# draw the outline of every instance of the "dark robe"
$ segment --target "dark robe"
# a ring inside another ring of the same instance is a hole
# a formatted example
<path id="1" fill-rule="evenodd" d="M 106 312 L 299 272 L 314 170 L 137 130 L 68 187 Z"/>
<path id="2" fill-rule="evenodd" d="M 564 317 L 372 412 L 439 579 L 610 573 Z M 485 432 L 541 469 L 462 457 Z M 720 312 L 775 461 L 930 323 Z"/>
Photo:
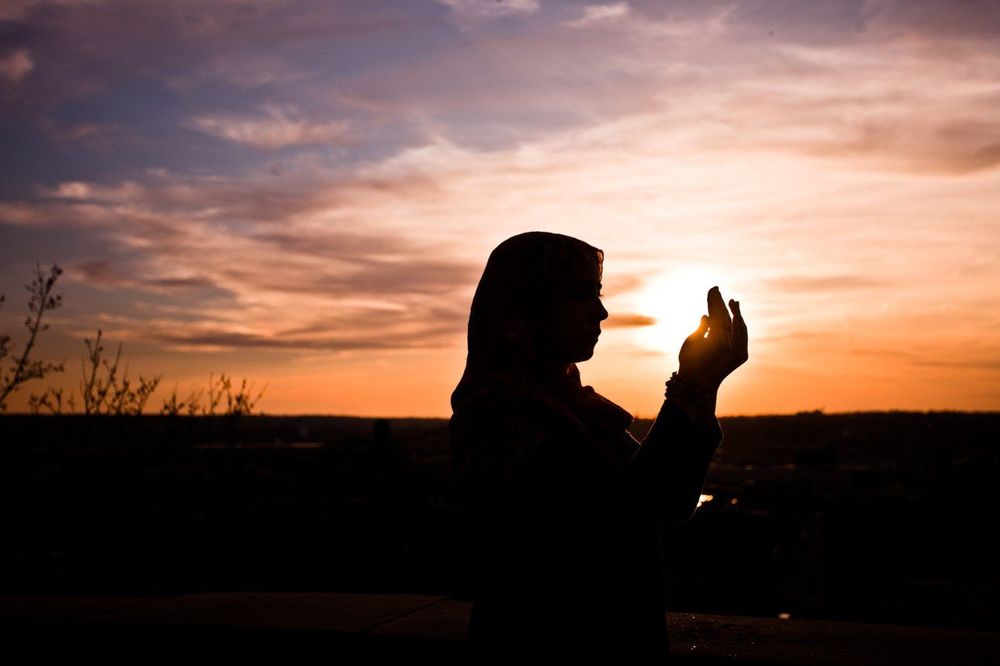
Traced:
<path id="1" fill-rule="evenodd" d="M 574 365 L 567 380 L 550 385 L 494 385 L 470 392 L 456 409 L 451 421 L 452 442 L 461 483 L 476 514 L 473 607 L 468 634 L 480 657 L 502 660 L 542 656 L 664 660 L 668 649 L 663 583 L 661 531 L 663 523 L 688 521 L 695 509 L 713 455 L 723 436 L 715 416 L 696 425 L 682 409 L 667 400 L 642 445 L 626 430 L 632 417 L 589 387 L 581 387 Z"/>

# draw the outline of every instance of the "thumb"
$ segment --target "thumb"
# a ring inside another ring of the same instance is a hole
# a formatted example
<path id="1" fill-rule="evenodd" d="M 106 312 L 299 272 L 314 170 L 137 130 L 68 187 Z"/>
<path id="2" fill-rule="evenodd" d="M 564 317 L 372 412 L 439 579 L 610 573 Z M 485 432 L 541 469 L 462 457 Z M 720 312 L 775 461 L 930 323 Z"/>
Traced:
<path id="1" fill-rule="evenodd" d="M 695 332 L 691 334 L 690 338 L 703 338 L 708 329 L 710 318 L 706 315 L 702 315 L 699 325 Z"/>

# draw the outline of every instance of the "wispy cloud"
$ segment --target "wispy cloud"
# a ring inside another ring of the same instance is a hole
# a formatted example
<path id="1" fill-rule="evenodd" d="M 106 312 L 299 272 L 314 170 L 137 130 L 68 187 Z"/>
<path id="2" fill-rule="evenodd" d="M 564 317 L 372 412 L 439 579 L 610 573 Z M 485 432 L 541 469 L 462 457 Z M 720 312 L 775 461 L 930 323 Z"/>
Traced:
<path id="1" fill-rule="evenodd" d="M 623 313 L 612 315 L 601 325 L 606 328 L 623 328 L 653 326 L 656 322 L 656 319 L 650 316 L 638 314 Z"/>
<path id="2" fill-rule="evenodd" d="M 125 339 L 160 340 L 175 348 L 215 349 L 249 347 L 355 350 L 362 349 L 421 348 L 455 343 L 465 324 L 465 309 L 454 304 L 455 293 L 474 281 L 481 267 L 418 238 L 375 231 L 367 221 L 353 232 L 315 223 L 334 206 L 339 193 L 327 199 L 321 194 L 337 181 L 290 188 L 268 183 L 264 173 L 262 183 L 249 180 L 222 182 L 216 177 L 201 181 L 165 176 L 141 186 L 133 182 L 102 184 L 74 181 L 41 192 L 39 200 L 4 204 L 0 216 L 5 222 L 52 230 L 84 224 L 101 230 L 106 240 L 103 256 L 82 258 L 69 265 L 68 278 L 98 290 L 129 290 L 162 296 L 164 306 L 122 316 L 110 331 Z M 182 321 L 171 316 L 172 308 L 184 302 L 188 316 Z M 284 205 L 295 199 L 299 208 Z"/>
<path id="3" fill-rule="evenodd" d="M 821 292 L 833 292 L 843 290 L 850 290 L 880 288 L 890 286 L 889 282 L 871 277 L 856 275 L 828 275 L 824 276 L 790 275 L 767 280 L 766 288 L 782 291 Z"/>
<path id="4" fill-rule="evenodd" d="M 435 0 L 448 7 L 453 15 L 460 20 L 488 19 L 506 16 L 531 14 L 537 12 L 540 7 L 539 0 L 508 0 L 504 1 L 484 0 Z"/>
<path id="5" fill-rule="evenodd" d="M 226 140 L 268 150 L 272 150 L 294 146 L 304 146 L 322 144 L 343 144 L 349 140 L 348 125 L 343 122 L 319 122 L 303 119 L 297 109 L 273 105 L 265 105 L 262 114 L 256 116 L 210 115 L 199 116 L 192 120 L 192 125 L 201 131 Z"/>
<path id="6" fill-rule="evenodd" d="M 628 15 L 630 10 L 628 3 L 624 2 L 617 2 L 617 3 L 598 5 L 591 5 L 584 8 L 582 13 L 578 18 L 565 22 L 568 27 L 577 28 L 582 28 L 590 26 L 597 23 L 601 23 L 622 18 Z"/>

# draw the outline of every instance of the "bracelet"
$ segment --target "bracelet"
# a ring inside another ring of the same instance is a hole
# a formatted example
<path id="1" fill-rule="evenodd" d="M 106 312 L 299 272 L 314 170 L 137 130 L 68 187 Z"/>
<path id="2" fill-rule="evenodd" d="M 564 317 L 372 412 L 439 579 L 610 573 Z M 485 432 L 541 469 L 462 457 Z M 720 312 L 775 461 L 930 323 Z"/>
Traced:
<path id="1" fill-rule="evenodd" d="M 683 377 L 679 376 L 677 372 L 673 372 L 670 378 L 666 381 L 664 397 L 667 399 L 673 398 L 688 402 L 698 406 L 710 406 L 712 401 L 712 397 L 708 390 L 699 384 Z"/>

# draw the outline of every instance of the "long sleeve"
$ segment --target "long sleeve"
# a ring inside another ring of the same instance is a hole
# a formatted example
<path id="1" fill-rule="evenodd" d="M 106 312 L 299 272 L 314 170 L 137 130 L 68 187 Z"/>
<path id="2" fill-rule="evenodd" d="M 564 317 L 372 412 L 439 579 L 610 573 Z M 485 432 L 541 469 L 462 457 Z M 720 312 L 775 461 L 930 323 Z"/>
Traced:
<path id="1" fill-rule="evenodd" d="M 721 427 L 714 415 L 702 415 L 697 424 L 685 410 L 670 401 L 665 401 L 643 443 L 625 465 L 624 478 L 633 493 L 638 495 L 637 501 L 644 510 L 652 512 L 654 518 L 663 522 L 683 522 L 692 518 L 707 477 L 710 462 L 723 438 Z"/>

